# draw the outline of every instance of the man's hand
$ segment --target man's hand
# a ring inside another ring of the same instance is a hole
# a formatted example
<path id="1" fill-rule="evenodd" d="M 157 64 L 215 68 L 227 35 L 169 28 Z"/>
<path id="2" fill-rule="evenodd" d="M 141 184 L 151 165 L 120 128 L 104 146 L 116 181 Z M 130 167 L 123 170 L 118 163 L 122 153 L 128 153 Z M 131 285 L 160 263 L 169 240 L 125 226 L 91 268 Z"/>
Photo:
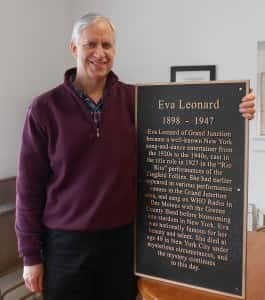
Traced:
<path id="1" fill-rule="evenodd" d="M 23 278 L 25 282 L 26 287 L 31 291 L 35 293 L 41 293 L 43 288 L 43 266 L 42 264 L 38 264 L 36 265 L 28 266 L 24 266 L 23 273 Z"/>
<path id="2" fill-rule="evenodd" d="M 249 120 L 253 119 L 256 111 L 255 108 L 255 97 L 251 90 L 250 89 L 250 93 L 246 95 L 246 96 L 242 98 L 241 103 L 239 106 L 239 110 L 243 117 Z"/>

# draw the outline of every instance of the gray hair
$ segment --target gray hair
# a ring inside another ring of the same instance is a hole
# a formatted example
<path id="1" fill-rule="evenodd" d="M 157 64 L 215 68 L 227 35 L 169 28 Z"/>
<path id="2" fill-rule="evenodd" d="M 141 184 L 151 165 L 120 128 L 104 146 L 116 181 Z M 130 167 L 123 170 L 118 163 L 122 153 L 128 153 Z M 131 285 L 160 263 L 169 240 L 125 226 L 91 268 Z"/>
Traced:
<path id="1" fill-rule="evenodd" d="M 106 17 L 102 15 L 91 13 L 89 14 L 87 14 L 81 17 L 74 23 L 71 39 L 75 44 L 79 41 L 81 31 L 86 27 L 90 25 L 101 21 L 107 23 L 110 27 L 113 32 L 114 36 L 114 41 L 115 39 L 115 32 L 116 32 L 114 24 L 111 21 L 111 20 Z"/>

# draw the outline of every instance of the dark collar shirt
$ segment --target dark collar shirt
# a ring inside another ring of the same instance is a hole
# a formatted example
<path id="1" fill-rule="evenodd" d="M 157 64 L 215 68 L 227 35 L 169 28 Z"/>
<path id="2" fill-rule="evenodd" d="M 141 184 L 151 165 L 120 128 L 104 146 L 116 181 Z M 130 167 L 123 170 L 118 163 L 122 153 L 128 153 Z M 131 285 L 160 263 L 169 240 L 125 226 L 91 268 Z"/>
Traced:
<path id="1" fill-rule="evenodd" d="M 103 105 L 103 98 L 100 99 L 98 103 L 96 103 L 87 95 L 82 91 L 77 88 L 74 84 L 74 78 L 73 76 L 70 80 L 70 81 L 75 92 L 81 100 L 85 102 L 91 114 L 93 120 L 98 130 L 101 118 L 101 114 Z"/>

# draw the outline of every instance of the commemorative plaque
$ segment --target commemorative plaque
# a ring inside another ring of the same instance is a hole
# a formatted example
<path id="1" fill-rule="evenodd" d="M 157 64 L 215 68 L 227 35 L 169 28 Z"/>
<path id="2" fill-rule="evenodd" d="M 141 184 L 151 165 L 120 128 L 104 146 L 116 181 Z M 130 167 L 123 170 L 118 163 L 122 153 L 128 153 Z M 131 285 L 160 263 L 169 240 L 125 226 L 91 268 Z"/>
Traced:
<path id="1" fill-rule="evenodd" d="M 140 276 L 152 278 L 240 298 L 244 298 L 245 294 L 247 177 L 248 135 L 248 124 L 239 112 L 240 101 L 249 89 L 249 81 L 217 81 L 213 82 L 192 82 L 180 84 L 140 85 L 136 86 L 136 118 L 138 150 L 137 209 L 135 243 L 136 256 L 135 263 L 135 273 Z"/>

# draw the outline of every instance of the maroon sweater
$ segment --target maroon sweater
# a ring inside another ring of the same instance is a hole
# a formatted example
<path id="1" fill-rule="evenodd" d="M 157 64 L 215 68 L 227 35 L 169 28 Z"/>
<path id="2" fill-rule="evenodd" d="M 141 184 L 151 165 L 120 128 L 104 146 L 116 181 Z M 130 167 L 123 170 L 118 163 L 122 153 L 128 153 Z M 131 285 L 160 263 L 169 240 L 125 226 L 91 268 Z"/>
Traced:
<path id="1" fill-rule="evenodd" d="M 24 258 L 25 265 L 37 264 L 42 260 L 40 256 L 43 228 L 58 229 L 90 232 L 116 228 L 133 221 L 135 206 L 135 168 L 136 142 L 134 122 L 134 87 L 120 82 L 112 71 L 108 76 L 100 126 L 100 136 L 97 138 L 97 130 L 85 103 L 78 98 L 70 86 L 69 77 L 76 69 L 66 71 L 64 83 L 52 90 L 36 98 L 29 108 L 26 118 L 20 150 L 17 180 L 16 228 L 19 252 Z"/>

